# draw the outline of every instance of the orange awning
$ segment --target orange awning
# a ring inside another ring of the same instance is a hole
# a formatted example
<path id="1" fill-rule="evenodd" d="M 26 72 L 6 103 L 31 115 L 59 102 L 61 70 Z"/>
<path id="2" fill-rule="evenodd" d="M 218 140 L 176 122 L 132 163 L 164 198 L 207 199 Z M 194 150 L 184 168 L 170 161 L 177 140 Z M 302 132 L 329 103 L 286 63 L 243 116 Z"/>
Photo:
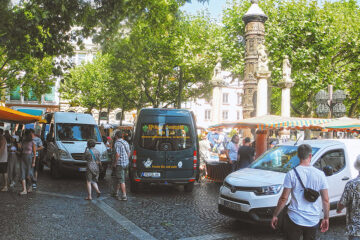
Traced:
<path id="1" fill-rule="evenodd" d="M 36 116 L 28 114 L 18 111 L 6 107 L 0 106 L 0 121 L 14 123 L 25 123 L 40 122 L 44 122 L 44 120 L 40 117 L 42 116 Z"/>

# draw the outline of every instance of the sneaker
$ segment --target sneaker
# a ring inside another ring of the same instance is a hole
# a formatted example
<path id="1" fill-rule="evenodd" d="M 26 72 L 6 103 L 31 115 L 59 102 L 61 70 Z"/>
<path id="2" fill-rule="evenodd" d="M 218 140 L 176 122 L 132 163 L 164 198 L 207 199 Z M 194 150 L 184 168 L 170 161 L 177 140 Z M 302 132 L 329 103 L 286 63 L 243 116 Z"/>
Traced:
<path id="1" fill-rule="evenodd" d="M 127 196 L 125 195 L 124 197 L 124 194 L 121 198 L 121 201 L 127 201 Z"/>
<path id="2" fill-rule="evenodd" d="M 36 189 L 37 188 L 37 184 L 35 183 L 33 183 L 32 186 L 33 189 Z"/>
<path id="3" fill-rule="evenodd" d="M 12 181 L 10 185 L 10 188 L 14 188 L 16 183 L 13 181 Z"/>
<path id="4" fill-rule="evenodd" d="M 18 194 L 22 195 L 26 195 L 28 193 L 25 191 L 23 191 Z"/>
<path id="5" fill-rule="evenodd" d="M 1 191 L 2 192 L 7 192 L 8 190 L 8 186 L 7 188 L 6 186 L 2 188 Z"/>

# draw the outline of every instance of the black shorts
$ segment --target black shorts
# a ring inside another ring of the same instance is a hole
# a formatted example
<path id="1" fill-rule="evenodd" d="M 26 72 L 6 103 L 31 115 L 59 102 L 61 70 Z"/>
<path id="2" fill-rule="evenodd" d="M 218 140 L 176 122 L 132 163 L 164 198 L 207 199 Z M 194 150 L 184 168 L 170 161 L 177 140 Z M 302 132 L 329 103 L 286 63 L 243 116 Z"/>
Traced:
<path id="1" fill-rule="evenodd" d="M 7 169 L 8 163 L 6 162 L 1 162 L 0 165 L 0 174 L 7 173 Z"/>

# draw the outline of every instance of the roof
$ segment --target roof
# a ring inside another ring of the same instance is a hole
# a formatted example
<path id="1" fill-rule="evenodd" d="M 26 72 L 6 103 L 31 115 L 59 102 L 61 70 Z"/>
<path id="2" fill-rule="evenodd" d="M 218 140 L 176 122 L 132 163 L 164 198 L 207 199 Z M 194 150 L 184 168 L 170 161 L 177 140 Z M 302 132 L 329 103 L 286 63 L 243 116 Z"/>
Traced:
<path id="1" fill-rule="evenodd" d="M 182 109 L 178 109 L 156 108 L 142 108 L 139 115 L 145 114 L 146 115 L 159 115 L 176 116 L 189 116 L 190 112 L 189 110 Z"/>
<path id="2" fill-rule="evenodd" d="M 37 121 L 41 122 L 43 121 L 41 117 L 42 116 L 36 116 L 32 115 L 5 107 L 1 106 L 0 107 L 0 121 L 14 123 L 28 123 L 37 122 Z"/>
<path id="3" fill-rule="evenodd" d="M 71 123 L 88 124 L 92 124 L 96 125 L 96 123 L 93 117 L 89 114 L 80 113 L 68 112 L 55 112 L 54 115 L 54 119 L 56 123 Z"/>
<path id="4" fill-rule="evenodd" d="M 231 127 L 236 128 L 257 128 L 261 130 L 270 129 L 276 129 L 291 128 L 295 129 L 306 128 L 321 128 L 320 124 L 329 122 L 334 120 L 332 119 L 308 118 L 283 117 L 275 115 L 265 115 L 263 116 L 245 119 L 236 122 L 232 122 L 224 123 L 213 125 L 209 127 L 210 129 L 223 128 L 227 128 Z"/>

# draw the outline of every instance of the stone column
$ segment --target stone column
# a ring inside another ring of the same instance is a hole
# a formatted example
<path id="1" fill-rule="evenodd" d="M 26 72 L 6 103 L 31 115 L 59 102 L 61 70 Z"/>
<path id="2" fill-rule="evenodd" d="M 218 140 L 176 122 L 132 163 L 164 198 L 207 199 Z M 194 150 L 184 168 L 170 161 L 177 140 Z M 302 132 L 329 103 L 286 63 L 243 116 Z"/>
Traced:
<path id="1" fill-rule="evenodd" d="M 244 82 L 243 112 L 243 117 L 244 119 L 252 117 L 255 117 L 256 113 L 255 109 L 256 107 L 254 102 L 256 102 L 257 81 L 255 77 L 255 72 L 257 71 L 258 57 L 258 45 L 263 44 L 264 42 L 265 29 L 264 24 L 268 17 L 264 13 L 260 8 L 257 0 L 251 0 L 252 4 L 247 13 L 243 16 L 243 20 L 245 23 L 245 39 L 246 43 L 245 54 Z"/>

